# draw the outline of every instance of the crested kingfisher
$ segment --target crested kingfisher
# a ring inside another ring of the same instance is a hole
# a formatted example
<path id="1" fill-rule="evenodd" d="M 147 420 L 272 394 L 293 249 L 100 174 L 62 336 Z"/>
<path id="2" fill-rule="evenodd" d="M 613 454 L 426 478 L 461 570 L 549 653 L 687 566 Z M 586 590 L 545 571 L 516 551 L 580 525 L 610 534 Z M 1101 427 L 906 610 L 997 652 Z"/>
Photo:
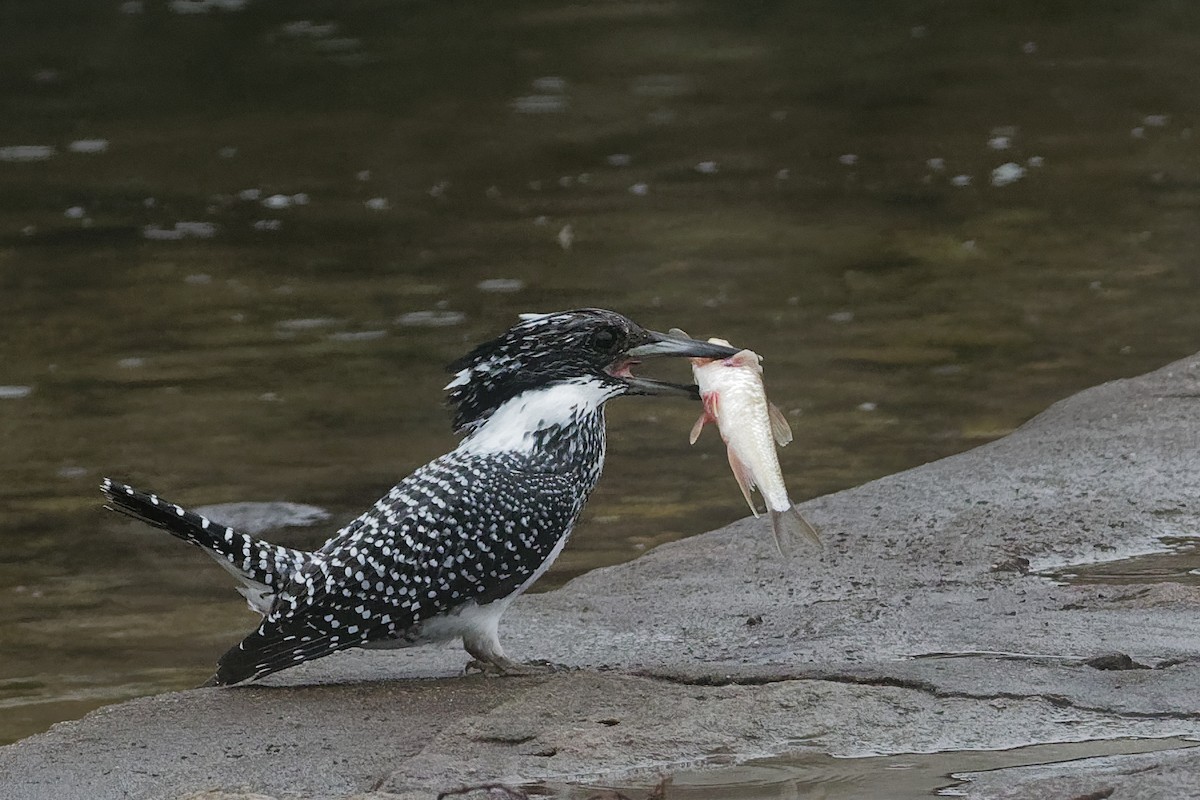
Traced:
<path id="1" fill-rule="evenodd" d="M 601 473 L 606 449 L 604 403 L 619 395 L 671 395 L 698 398 L 697 388 L 633 376 L 630 368 L 649 357 L 725 358 L 737 354 L 734 348 L 648 330 L 619 314 L 597 308 L 546 314 L 522 316 L 521 322 L 449 366 L 454 377 L 446 387 L 455 432 L 466 434 L 454 450 L 422 466 L 313 552 L 278 546 L 217 523 L 156 496 L 106 478 L 101 486 L 110 508 L 160 528 L 203 549 L 237 579 L 250 608 L 263 616 L 260 626 L 222 656 L 209 685 L 231 685 L 258 678 L 351 647 L 393 648 L 460 638 L 477 668 L 496 673 L 522 673 L 531 669 L 506 657 L 497 634 L 504 609 L 548 569 L 564 547 Z"/>

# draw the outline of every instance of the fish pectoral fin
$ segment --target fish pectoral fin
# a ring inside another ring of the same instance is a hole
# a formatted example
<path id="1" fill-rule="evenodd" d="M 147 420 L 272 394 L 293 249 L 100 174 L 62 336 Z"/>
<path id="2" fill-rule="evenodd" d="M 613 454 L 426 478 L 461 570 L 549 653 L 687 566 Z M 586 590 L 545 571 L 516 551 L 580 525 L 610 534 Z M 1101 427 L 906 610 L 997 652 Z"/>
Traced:
<path id="1" fill-rule="evenodd" d="M 787 446 L 793 439 L 793 434 L 786 418 L 783 413 L 775 404 L 768 402 L 768 414 L 772 433 L 775 440 L 780 447 Z"/>
<path id="2" fill-rule="evenodd" d="M 689 443 L 694 445 L 698 439 L 705 425 L 710 422 L 717 423 L 717 411 L 719 399 L 717 393 L 713 392 L 701 396 L 704 409 L 691 430 L 689 437 Z"/>
<path id="3" fill-rule="evenodd" d="M 806 540 L 823 550 L 824 546 L 816 530 L 803 516 L 794 505 L 784 512 L 770 510 L 769 514 L 776 546 L 782 556 L 789 559 L 797 554 L 801 540 Z"/>
<path id="4" fill-rule="evenodd" d="M 710 421 L 714 422 L 718 421 L 720 400 L 719 393 L 715 391 L 706 393 L 702 397 L 704 412 Z"/>
<path id="5" fill-rule="evenodd" d="M 752 472 L 746 464 L 737 456 L 732 447 L 727 450 L 728 459 L 732 471 L 745 499 L 756 518 L 760 516 L 751 496 L 751 492 L 756 486 Z"/>

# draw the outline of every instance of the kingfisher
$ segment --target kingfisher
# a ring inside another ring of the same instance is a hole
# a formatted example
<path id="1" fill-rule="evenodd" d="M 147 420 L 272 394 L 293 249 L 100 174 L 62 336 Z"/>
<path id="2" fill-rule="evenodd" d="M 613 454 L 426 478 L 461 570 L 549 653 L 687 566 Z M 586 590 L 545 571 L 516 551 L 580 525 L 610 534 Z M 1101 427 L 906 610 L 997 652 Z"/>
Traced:
<path id="1" fill-rule="evenodd" d="M 454 377 L 445 388 L 456 433 L 465 434 L 455 449 L 419 468 L 313 552 L 280 546 L 215 522 L 159 497 L 106 478 L 101 487 L 109 508 L 159 528 L 204 550 L 240 582 L 239 590 L 251 609 L 263 616 L 258 627 L 221 657 L 209 685 L 237 685 L 351 647 L 394 648 L 459 639 L 472 659 L 468 667 L 495 674 L 527 674 L 540 668 L 508 659 L 499 641 L 499 621 L 510 603 L 543 575 L 562 551 L 602 470 L 606 449 L 605 402 L 621 395 L 671 395 L 699 399 L 696 387 L 633 376 L 631 368 L 650 357 L 726 358 L 738 353 L 735 348 L 647 330 L 619 313 L 601 309 L 583 309 L 521 316 L 521 322 L 448 366 Z"/>

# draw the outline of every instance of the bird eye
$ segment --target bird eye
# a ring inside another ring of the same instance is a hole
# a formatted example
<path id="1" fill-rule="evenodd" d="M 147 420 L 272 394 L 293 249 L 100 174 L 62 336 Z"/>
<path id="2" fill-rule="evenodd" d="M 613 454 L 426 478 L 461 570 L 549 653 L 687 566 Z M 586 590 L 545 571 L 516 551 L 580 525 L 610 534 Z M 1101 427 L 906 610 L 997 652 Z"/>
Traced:
<path id="1" fill-rule="evenodd" d="M 592 335 L 591 344 L 594 349 L 600 352 L 611 352 L 616 346 L 618 342 L 618 337 L 615 331 L 606 327 Z"/>

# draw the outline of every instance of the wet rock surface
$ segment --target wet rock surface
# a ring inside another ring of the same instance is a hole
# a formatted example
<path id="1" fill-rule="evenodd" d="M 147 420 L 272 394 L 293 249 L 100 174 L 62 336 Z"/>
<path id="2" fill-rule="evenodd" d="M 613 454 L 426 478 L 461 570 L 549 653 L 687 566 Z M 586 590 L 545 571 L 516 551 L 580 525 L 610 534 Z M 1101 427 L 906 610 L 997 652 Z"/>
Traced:
<path id="1" fill-rule="evenodd" d="M 423 798 L 468 782 L 612 781 L 805 749 L 841 756 L 1011 747 L 1038 742 L 1200 735 L 1200 588 L 1177 583 L 1060 585 L 1040 574 L 1067 564 L 1112 559 L 1157 549 L 1160 538 L 1186 536 L 1200 529 L 1194 500 L 1200 487 L 1200 367 L 1199 355 L 1139 378 L 1102 385 L 1057 404 L 1006 438 L 981 448 L 805 504 L 805 514 L 822 529 L 826 550 L 787 563 L 777 556 L 765 521 L 749 520 L 651 552 L 635 562 L 588 573 L 562 589 L 516 602 L 501 630 L 511 657 L 559 662 L 572 669 L 540 677 L 499 679 L 461 675 L 467 657 L 453 648 L 341 654 L 283 673 L 255 687 L 175 693 L 113 706 L 0 750 L 0 778 L 11 798 L 223 796 L 219 792 L 342 798 L 375 792 Z M 1119 788 L 1122 798 L 1180 796 L 1181 787 L 1200 785 L 1200 756 L 1189 750 L 987 772 L 962 788 L 971 797 L 1069 797 Z"/>
<path id="2" fill-rule="evenodd" d="M 1005 800 L 1023 800 L 1035 798 L 1065 798 L 1069 800 L 1103 800 L 1107 798 L 1193 798 L 1200 795 L 1200 751 L 1196 747 L 1155 753 L 1083 759 L 1065 764 L 1054 764 L 1015 768 L 986 773 L 960 775 L 969 780 L 969 796 Z"/>

